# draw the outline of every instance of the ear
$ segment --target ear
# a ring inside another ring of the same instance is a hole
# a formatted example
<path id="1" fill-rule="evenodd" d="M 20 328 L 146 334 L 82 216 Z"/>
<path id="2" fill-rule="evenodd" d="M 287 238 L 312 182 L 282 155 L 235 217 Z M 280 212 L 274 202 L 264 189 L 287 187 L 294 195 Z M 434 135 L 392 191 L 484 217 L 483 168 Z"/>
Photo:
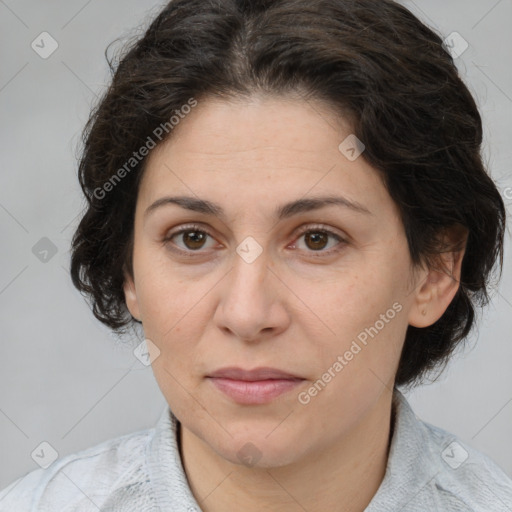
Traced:
<path id="1" fill-rule="evenodd" d="M 140 311 L 138 303 L 134 280 L 132 276 L 127 272 L 125 270 L 125 280 L 123 286 L 124 293 L 125 297 L 125 301 L 128 309 L 131 314 L 135 319 L 140 321 Z"/>
<path id="2" fill-rule="evenodd" d="M 413 304 L 409 312 L 409 324 L 414 327 L 423 328 L 431 325 L 441 318 L 453 299 L 459 288 L 460 282 L 462 262 L 465 251 L 467 236 L 467 230 L 461 226 L 453 229 L 443 235 L 442 247 L 451 249 L 438 254 L 434 262 L 426 271 L 414 292 L 415 296 Z"/>

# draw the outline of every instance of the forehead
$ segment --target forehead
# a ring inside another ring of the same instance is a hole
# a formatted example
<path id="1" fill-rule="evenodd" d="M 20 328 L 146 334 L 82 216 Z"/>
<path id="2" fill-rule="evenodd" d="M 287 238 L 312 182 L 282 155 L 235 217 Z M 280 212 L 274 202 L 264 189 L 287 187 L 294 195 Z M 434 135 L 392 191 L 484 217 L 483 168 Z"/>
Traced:
<path id="1" fill-rule="evenodd" d="M 170 138 L 153 150 L 149 156 L 140 189 L 140 198 L 144 203 L 153 202 L 165 193 L 205 196 L 228 197 L 232 203 L 258 198 L 262 208 L 271 202 L 283 204 L 284 194 L 291 199 L 310 194 L 330 194 L 337 192 L 354 201 L 386 202 L 390 200 L 378 172 L 361 157 L 351 162 L 338 146 L 351 135 L 350 124 L 325 104 L 293 97 L 256 97 L 249 100 L 225 101 L 214 99 L 203 100 L 174 128 Z"/>
<path id="2" fill-rule="evenodd" d="M 249 98 L 238 98 L 228 101 L 212 97 L 208 97 L 200 102 L 174 129 L 169 140 L 160 147 L 179 145 L 180 152 L 206 153 L 211 155 L 232 157 L 239 153 L 265 149 L 269 150 L 276 149 L 300 153 L 323 151 L 337 147 L 340 136 L 351 131 L 348 120 L 340 117 L 326 104 L 317 100 L 306 100 L 296 96 L 268 96 L 256 95 Z"/>

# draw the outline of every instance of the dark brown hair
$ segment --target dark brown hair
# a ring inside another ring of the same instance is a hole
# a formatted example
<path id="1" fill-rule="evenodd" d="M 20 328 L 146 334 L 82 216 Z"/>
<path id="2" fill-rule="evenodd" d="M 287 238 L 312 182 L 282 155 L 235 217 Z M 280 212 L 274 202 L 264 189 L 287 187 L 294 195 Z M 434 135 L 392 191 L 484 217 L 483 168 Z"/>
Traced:
<path id="1" fill-rule="evenodd" d="M 132 275 L 133 223 L 138 187 L 147 158 L 140 158 L 139 149 L 155 138 L 155 128 L 163 126 L 193 98 L 198 102 L 210 95 L 225 98 L 245 98 L 257 91 L 277 96 L 302 90 L 304 97 L 322 100 L 336 112 L 350 113 L 354 134 L 367 146 L 362 156 L 380 172 L 389 192 L 400 210 L 413 263 L 434 265 L 436 255 L 449 248 L 442 245 L 442 235 L 456 227 L 468 234 L 459 290 L 443 316 L 433 325 L 422 329 L 409 326 L 396 378 L 396 385 L 418 382 L 425 373 L 446 362 L 456 345 L 469 334 L 475 319 L 475 307 L 488 303 L 488 281 L 498 260 L 502 270 L 505 208 L 497 188 L 488 175 L 481 159 L 482 123 L 475 101 L 460 77 L 453 60 L 443 46 L 442 39 L 404 7 L 390 0 L 173 0 L 160 13 L 142 36 L 129 46 L 116 64 L 109 60 L 113 74 L 112 83 L 92 113 L 84 132 L 79 178 L 88 205 L 72 241 L 71 277 L 75 286 L 89 298 L 96 318 L 120 333 L 134 321 L 126 308 L 123 290 L 124 270 Z M 136 152 L 141 160 L 130 160 Z"/>

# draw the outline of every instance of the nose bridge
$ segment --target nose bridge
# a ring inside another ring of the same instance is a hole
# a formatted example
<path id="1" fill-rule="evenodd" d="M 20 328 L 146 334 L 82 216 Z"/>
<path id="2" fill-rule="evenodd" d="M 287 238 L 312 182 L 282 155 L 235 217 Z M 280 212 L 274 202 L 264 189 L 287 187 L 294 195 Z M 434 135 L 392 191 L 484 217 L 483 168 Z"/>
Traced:
<path id="1" fill-rule="evenodd" d="M 230 285 L 233 293 L 244 295 L 246 289 L 251 288 L 256 293 L 260 292 L 262 287 L 266 286 L 269 260 L 269 250 L 263 247 L 268 241 L 263 233 L 257 239 L 247 234 L 248 230 L 245 226 L 245 235 L 235 248 L 235 254 L 233 254 L 233 266 L 230 279 Z M 247 220 L 241 218 L 246 216 L 242 212 L 240 218 L 246 226 Z"/>
<path id="2" fill-rule="evenodd" d="M 269 262 L 267 253 L 262 250 L 256 248 L 253 241 L 245 241 L 239 245 L 233 260 L 233 267 L 224 285 L 215 317 L 216 324 L 222 329 L 228 330 L 240 338 L 251 340 L 259 338 L 263 330 L 275 332 L 284 328 L 287 322 L 287 315 L 277 295 L 271 272 L 268 267 Z"/>
<path id="3" fill-rule="evenodd" d="M 251 242 L 242 242 L 237 248 L 237 253 L 234 259 L 230 280 L 227 291 L 227 297 L 233 299 L 236 304 L 246 305 L 251 304 L 254 309 L 264 307 L 269 299 L 269 281 L 268 277 L 269 271 L 267 267 L 268 263 L 268 254 L 263 254 L 263 250 L 257 252 Z"/>

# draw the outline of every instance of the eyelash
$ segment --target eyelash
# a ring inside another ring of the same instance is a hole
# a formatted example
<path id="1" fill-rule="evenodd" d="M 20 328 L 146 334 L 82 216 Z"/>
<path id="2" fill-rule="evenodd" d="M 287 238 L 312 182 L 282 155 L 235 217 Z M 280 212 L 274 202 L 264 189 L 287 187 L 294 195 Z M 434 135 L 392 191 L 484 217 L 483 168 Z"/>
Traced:
<path id="1" fill-rule="evenodd" d="M 304 235 L 308 233 L 322 233 L 334 238 L 335 240 L 339 242 L 335 247 L 328 250 L 320 250 L 316 251 L 310 250 L 306 252 L 310 253 L 314 257 L 322 257 L 329 256 L 342 250 L 344 246 L 348 243 L 346 239 L 321 225 L 312 225 L 300 230 L 296 237 L 297 240 Z M 183 227 L 177 231 L 171 233 L 162 239 L 162 243 L 172 251 L 187 257 L 196 257 L 202 253 L 200 249 L 195 251 L 193 250 L 185 250 L 176 247 L 176 246 L 171 240 L 175 237 L 184 233 L 193 231 L 205 234 L 213 238 L 215 238 L 206 230 L 202 226 L 192 224 Z"/>

